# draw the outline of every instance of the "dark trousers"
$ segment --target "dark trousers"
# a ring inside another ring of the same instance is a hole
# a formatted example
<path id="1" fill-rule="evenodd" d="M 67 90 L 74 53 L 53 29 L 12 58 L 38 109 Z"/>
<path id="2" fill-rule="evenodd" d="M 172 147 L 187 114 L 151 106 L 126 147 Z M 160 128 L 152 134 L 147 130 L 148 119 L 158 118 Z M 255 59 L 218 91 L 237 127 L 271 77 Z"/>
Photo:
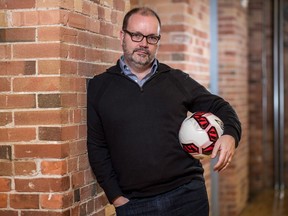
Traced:
<path id="1" fill-rule="evenodd" d="M 194 180 L 189 183 L 182 186 L 166 193 L 158 195 L 153 197 L 132 199 L 126 204 L 122 206 L 116 208 L 116 215 L 119 216 L 209 216 L 209 206 L 206 188 L 205 183 L 198 180 Z"/>

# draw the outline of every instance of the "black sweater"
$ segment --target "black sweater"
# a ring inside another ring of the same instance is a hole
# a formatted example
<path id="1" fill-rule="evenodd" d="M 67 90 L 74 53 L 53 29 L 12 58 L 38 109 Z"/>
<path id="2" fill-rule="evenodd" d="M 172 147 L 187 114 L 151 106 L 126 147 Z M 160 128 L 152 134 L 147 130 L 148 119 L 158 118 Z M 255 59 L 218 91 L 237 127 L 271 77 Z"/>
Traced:
<path id="1" fill-rule="evenodd" d="M 173 69 L 166 65 L 160 63 L 157 72 L 142 87 L 121 73 L 119 64 L 110 68 L 104 73 L 96 76 L 89 82 L 87 106 L 87 122 L 88 130 L 87 145 L 90 164 L 99 184 L 104 190 L 110 202 L 122 194 L 128 198 L 137 197 L 144 197 L 158 194 L 175 188 L 196 178 L 203 180 L 203 169 L 200 162 L 187 154 L 180 146 L 178 138 L 178 132 L 182 122 L 187 115 L 187 111 L 193 112 L 198 111 L 209 111 L 218 116 L 224 123 L 224 134 L 232 135 L 238 144 L 241 134 L 241 127 L 236 113 L 228 103 L 218 96 L 211 94 L 201 85 L 181 71 Z"/>

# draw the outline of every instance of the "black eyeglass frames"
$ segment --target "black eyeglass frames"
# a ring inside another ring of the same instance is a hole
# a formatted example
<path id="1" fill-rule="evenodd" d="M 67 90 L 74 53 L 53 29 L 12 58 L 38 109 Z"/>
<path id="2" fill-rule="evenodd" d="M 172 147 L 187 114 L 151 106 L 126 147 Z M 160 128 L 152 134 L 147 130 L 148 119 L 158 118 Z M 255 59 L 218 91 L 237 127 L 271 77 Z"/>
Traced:
<path id="1" fill-rule="evenodd" d="M 154 35 L 152 34 L 148 35 L 144 35 L 138 32 L 136 33 L 131 32 L 127 30 L 123 30 L 123 32 L 127 33 L 132 38 L 130 39 L 134 42 L 141 42 L 145 37 L 147 42 L 149 44 L 155 45 L 156 44 L 157 44 L 161 37 L 161 35 Z"/>

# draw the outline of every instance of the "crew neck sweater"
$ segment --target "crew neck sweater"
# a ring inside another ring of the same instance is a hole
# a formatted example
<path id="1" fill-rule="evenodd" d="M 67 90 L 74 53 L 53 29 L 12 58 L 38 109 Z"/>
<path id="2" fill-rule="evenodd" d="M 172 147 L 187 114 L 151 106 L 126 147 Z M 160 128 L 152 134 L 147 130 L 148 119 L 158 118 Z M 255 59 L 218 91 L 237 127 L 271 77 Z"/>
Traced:
<path id="1" fill-rule="evenodd" d="M 87 101 L 87 143 L 89 162 L 98 182 L 105 192 L 108 199 L 111 203 L 119 196 L 124 196 L 128 198 L 147 197 L 163 193 L 178 187 L 195 179 L 203 181 L 203 168 L 199 160 L 195 159 L 182 149 L 177 136 L 182 122 L 187 116 L 187 112 L 203 111 L 212 113 L 219 117 L 224 123 L 224 134 L 232 135 L 235 139 L 237 146 L 241 136 L 241 125 L 235 112 L 228 102 L 216 95 L 211 94 L 208 90 L 185 73 L 161 63 L 158 64 L 157 73 L 148 79 L 142 87 L 123 74 L 118 61 L 117 65 L 110 68 L 105 72 L 91 79 L 88 86 Z"/>

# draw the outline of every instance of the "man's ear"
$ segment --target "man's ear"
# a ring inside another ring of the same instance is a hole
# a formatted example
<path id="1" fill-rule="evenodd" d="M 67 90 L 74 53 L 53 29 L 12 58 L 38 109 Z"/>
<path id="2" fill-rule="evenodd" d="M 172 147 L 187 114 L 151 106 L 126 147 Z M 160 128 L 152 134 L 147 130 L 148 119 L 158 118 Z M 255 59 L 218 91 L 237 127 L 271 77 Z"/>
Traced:
<path id="1" fill-rule="evenodd" d="M 119 33 L 121 45 L 122 45 L 124 39 L 124 35 L 125 33 L 121 30 Z"/>

